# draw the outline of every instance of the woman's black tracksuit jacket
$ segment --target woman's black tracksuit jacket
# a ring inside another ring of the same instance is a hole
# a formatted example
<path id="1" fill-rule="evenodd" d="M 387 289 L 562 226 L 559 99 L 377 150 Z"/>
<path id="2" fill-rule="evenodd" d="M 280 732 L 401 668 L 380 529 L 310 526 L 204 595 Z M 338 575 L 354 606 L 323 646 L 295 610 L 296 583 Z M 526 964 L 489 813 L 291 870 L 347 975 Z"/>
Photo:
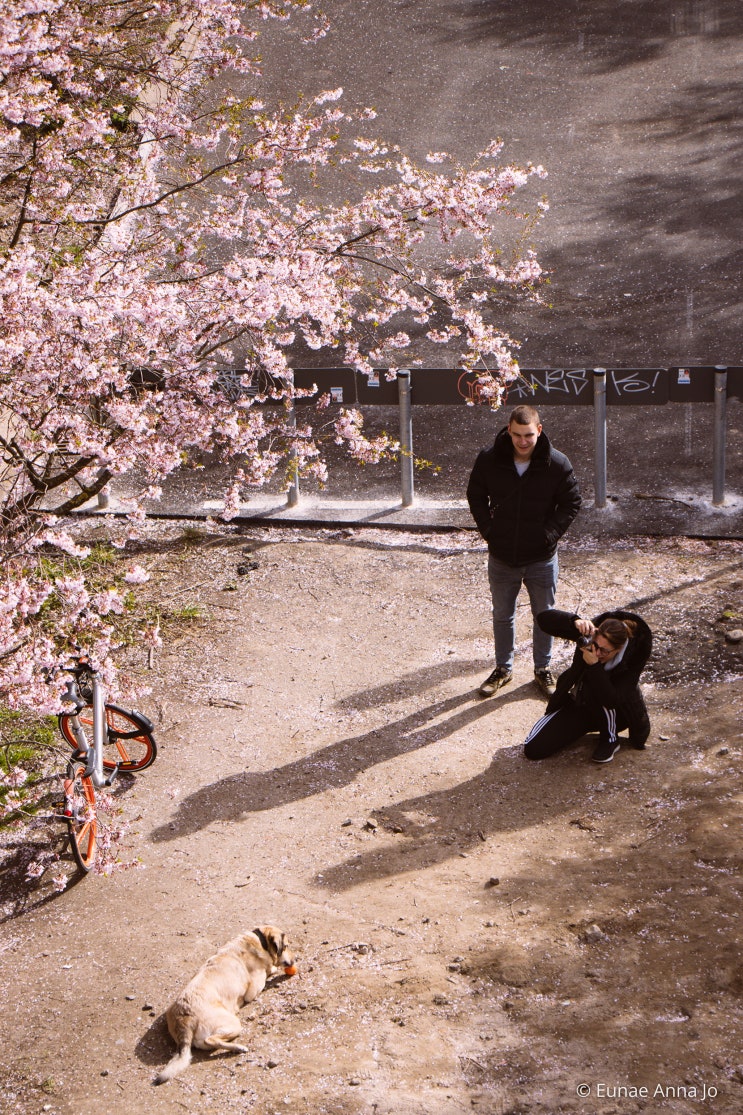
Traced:
<path id="1" fill-rule="evenodd" d="M 584 732 L 599 729 L 603 739 L 625 728 L 629 728 L 629 744 L 636 749 L 643 749 L 650 732 L 650 723 L 646 705 L 638 681 L 652 651 L 652 634 L 646 622 L 634 613 L 622 610 L 603 612 L 592 621 L 596 628 L 607 618 L 634 621 L 637 632 L 629 640 L 621 660 L 613 669 L 607 670 L 600 661 L 593 665 L 585 663 L 581 649 L 577 646 L 571 666 L 558 678 L 555 691 L 547 703 L 544 718 L 534 726 L 526 745 L 529 756 L 529 740 L 544 727 L 549 716 L 561 709 L 575 710 L 574 724 L 585 723 L 581 733 L 563 741 L 564 747 Z M 575 627 L 576 614 L 551 608 L 539 614 L 537 620 L 540 628 L 552 636 L 577 642 L 580 637 Z M 544 754 L 531 754 L 535 759 Z M 553 746 L 550 751 L 560 749 Z"/>

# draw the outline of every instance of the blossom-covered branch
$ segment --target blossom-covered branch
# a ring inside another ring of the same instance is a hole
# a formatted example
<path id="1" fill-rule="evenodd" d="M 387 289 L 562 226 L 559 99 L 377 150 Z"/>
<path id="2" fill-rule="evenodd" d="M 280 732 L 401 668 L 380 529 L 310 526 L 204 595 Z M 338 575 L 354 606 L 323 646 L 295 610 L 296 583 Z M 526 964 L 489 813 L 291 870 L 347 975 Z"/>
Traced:
<path id="1" fill-rule="evenodd" d="M 75 643 L 86 642 L 101 662 L 109 659 L 113 597 L 89 592 L 83 579 L 53 578 L 38 557 L 42 548 L 68 544 L 56 520 L 125 474 L 141 478 L 141 493 L 151 499 L 165 476 L 207 453 L 231 465 L 226 514 L 237 507 L 242 488 L 293 471 L 324 478 L 319 429 L 288 420 L 293 395 L 291 356 L 299 344 L 368 373 L 375 367 L 417 362 L 413 333 L 452 348 L 451 360 L 482 375 L 482 395 L 494 403 L 517 370 L 511 339 L 495 320 L 501 291 L 535 297 L 541 272 L 529 240 L 546 205 L 515 204 L 545 174 L 540 167 L 501 166 L 498 140 L 463 167 L 437 151 L 419 168 L 402 151 L 367 133 L 373 112 L 344 113 L 341 89 L 313 90 L 289 110 L 264 103 L 254 43 L 266 19 L 302 18 L 308 41 L 325 32 L 326 23 L 305 0 L 241 3 L 223 0 L 7 0 L 0 17 L 0 526 L 4 539 L 4 580 L 0 585 L 0 698 L 43 705 L 52 698 L 38 677 Z M 360 459 L 373 461 L 396 446 L 366 439 L 357 413 L 340 413 L 331 434 Z M 218 387 L 222 372 L 238 367 L 253 391 L 233 394 Z M 333 201 L 340 174 L 348 202 Z M 18 642 L 26 625 L 35 626 L 32 640 Z"/>

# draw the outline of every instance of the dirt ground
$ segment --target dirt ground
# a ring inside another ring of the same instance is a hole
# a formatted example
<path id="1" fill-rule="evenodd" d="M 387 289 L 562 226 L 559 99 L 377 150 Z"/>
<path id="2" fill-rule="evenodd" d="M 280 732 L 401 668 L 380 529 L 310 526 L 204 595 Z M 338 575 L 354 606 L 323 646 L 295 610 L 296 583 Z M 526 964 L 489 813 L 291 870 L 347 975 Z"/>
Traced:
<path id="1" fill-rule="evenodd" d="M 520 606 L 515 681 L 500 697 L 484 701 L 475 694 L 493 659 L 483 544 L 473 531 L 423 534 L 375 530 L 221 529 L 210 535 L 159 524 L 137 556 L 154 576 L 145 590 L 190 614 L 147 669 L 142 653 L 131 657 L 153 688 L 140 705 L 156 722 L 160 754 L 152 769 L 116 785 L 116 801 L 132 825 L 121 856 L 141 866 L 87 879 L 55 897 L 41 889 L 19 902 L 17 882 L 5 876 L 2 925 L 3 1111 L 71 1115 L 202 1112 L 327 1113 L 334 1115 L 624 1115 L 631 1112 L 736 1115 L 743 1108 L 739 840 L 742 790 L 743 645 L 725 639 L 743 620 L 743 543 L 731 541 L 574 539 L 563 546 L 559 604 L 590 616 L 609 606 L 635 607 L 653 626 L 657 643 L 645 686 L 653 727 L 646 752 L 622 749 L 610 765 L 593 765 L 589 741 L 542 765 L 524 761 L 520 744 L 544 706 L 531 681 L 528 607 Z M 151 1079 L 173 1052 L 162 1012 L 204 959 L 233 935 L 266 922 L 285 928 L 297 951 L 299 974 L 275 980 L 243 1014 L 249 1054 L 208 1060 L 203 1054 L 173 1083 L 154 1088 Z M 569 648 L 559 645 L 554 665 L 567 665 Z"/>

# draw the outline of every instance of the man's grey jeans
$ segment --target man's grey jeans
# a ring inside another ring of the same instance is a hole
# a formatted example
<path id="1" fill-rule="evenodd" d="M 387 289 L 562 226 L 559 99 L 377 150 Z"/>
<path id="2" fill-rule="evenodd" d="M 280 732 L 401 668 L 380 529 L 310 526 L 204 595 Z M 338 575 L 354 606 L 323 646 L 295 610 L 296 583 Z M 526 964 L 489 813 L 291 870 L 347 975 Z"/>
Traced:
<path id="1" fill-rule="evenodd" d="M 552 637 L 544 633 L 536 624 L 536 617 L 539 612 L 554 606 L 558 576 L 558 558 L 556 553 L 550 560 L 531 563 L 523 566 L 510 566 L 489 555 L 488 575 L 491 594 L 496 665 L 512 669 L 514 656 L 516 602 L 522 584 L 527 587 L 533 618 L 533 657 L 535 670 L 546 669 L 550 663 L 553 642 Z"/>

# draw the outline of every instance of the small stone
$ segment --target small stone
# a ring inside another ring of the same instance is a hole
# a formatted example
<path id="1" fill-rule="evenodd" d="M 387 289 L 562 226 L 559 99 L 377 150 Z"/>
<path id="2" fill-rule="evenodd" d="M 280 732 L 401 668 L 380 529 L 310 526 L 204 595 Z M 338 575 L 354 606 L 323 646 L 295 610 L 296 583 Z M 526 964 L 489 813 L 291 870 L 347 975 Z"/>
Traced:
<path id="1" fill-rule="evenodd" d="M 347 818 L 341 823 L 341 827 L 347 827 L 352 826 L 353 822 L 352 818 Z"/>
<path id="2" fill-rule="evenodd" d="M 375 832 L 378 827 L 377 823 L 374 819 L 370 818 L 365 821 L 363 827 L 365 830 Z"/>
<path id="3" fill-rule="evenodd" d="M 279 1062 L 272 1059 L 266 1062 L 266 1067 L 269 1069 L 273 1069 L 279 1066 Z"/>
<path id="4" fill-rule="evenodd" d="M 729 748 L 727 747 L 722 747 L 717 751 L 717 755 L 719 756 L 723 756 L 728 754 L 729 752 Z"/>
<path id="5" fill-rule="evenodd" d="M 743 639 L 743 629 L 735 628 L 725 632 L 725 638 L 727 642 L 734 644 L 740 643 Z"/>
<path id="6" fill-rule="evenodd" d="M 592 924 L 585 929 L 583 936 L 587 942 L 597 942 L 604 939 L 604 934 L 598 925 Z"/>
<path id="7" fill-rule="evenodd" d="M 444 1006 L 448 1005 L 450 1001 L 447 996 L 441 993 L 438 993 L 433 996 L 433 1004 L 440 1006 Z"/>
<path id="8" fill-rule="evenodd" d="M 136 998 L 135 996 L 131 994 L 127 994 L 124 998 L 128 1001 L 132 1001 Z"/>
<path id="9" fill-rule="evenodd" d="M 494 887 L 499 885 L 500 881 L 499 877 L 490 877 L 485 884 L 486 889 Z"/>
<path id="10" fill-rule="evenodd" d="M 660 734 L 658 738 L 662 741 L 668 741 L 670 738 L 670 736 L 664 734 Z"/>
<path id="11" fill-rule="evenodd" d="M 103 1078 L 109 1075 L 109 1070 L 107 1069 L 103 1069 L 100 1074 Z"/>

